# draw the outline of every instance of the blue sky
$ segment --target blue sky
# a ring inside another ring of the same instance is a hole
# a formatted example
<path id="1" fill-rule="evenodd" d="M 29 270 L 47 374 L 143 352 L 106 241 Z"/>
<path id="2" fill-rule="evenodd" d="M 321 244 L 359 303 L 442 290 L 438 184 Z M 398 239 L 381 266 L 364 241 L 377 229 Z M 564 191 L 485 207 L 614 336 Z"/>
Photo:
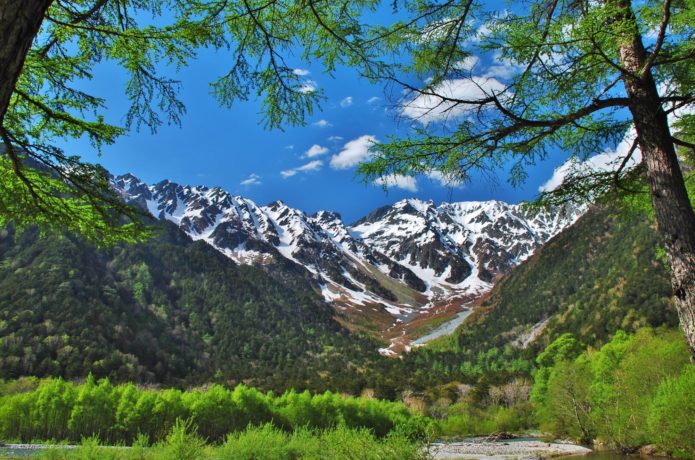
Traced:
<path id="1" fill-rule="evenodd" d="M 331 77 L 314 65 L 298 65 L 308 83 L 322 89 L 327 97 L 322 111 L 318 111 L 301 127 L 270 131 L 262 128 L 259 101 L 235 104 L 230 110 L 221 108 L 209 92 L 209 82 L 226 71 L 230 65 L 228 56 L 221 52 L 207 50 L 175 77 L 182 81 L 181 98 L 188 108 L 180 126 L 162 126 L 154 136 L 147 130 L 129 133 L 104 150 L 103 156 L 98 158 L 87 142 L 73 141 L 64 145 L 66 150 L 87 160 L 101 163 L 114 174 L 132 173 L 149 183 L 167 179 L 183 184 L 217 186 L 263 204 L 279 199 L 308 213 L 324 209 L 340 212 L 346 222 L 351 222 L 380 206 L 408 197 L 431 199 L 435 202 L 496 199 L 513 202 L 534 198 L 541 184 L 548 180 L 557 166 L 564 162 L 566 156 L 559 153 L 547 161 L 529 169 L 529 178 L 522 187 L 512 188 L 503 172 L 495 182 L 482 178 L 460 187 L 450 187 L 424 176 L 408 180 L 385 192 L 381 186 L 362 183 L 350 158 L 359 157 L 360 149 L 368 139 L 385 140 L 391 134 L 403 133 L 415 121 L 399 116 L 398 110 L 390 106 L 383 88 L 361 79 L 351 69 L 340 69 Z M 83 83 L 85 89 L 108 100 L 107 120 L 121 125 L 128 106 L 123 93 L 126 78 L 114 64 L 106 63 L 95 69 L 95 79 Z M 503 66 L 486 58 L 477 65 L 494 77 L 494 72 L 504 72 Z"/>

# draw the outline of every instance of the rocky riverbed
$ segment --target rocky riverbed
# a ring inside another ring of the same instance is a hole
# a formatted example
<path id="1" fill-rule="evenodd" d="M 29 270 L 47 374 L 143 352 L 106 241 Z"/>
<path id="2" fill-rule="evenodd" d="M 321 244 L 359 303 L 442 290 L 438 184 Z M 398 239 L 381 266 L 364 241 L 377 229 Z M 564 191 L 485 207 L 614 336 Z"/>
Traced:
<path id="1" fill-rule="evenodd" d="M 498 441 L 492 442 L 480 441 L 441 443 L 435 443 L 430 446 L 430 452 L 434 460 L 524 460 L 539 459 L 575 455 L 584 455 L 592 452 L 591 449 L 573 444 L 543 442 L 538 440 L 514 440 L 510 441 Z"/>

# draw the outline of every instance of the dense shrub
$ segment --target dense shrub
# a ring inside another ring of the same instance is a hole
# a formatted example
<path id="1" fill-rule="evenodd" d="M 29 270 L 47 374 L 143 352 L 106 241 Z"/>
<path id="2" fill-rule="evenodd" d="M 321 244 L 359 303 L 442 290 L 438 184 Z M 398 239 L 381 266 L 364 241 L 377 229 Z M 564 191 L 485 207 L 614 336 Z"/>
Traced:
<path id="1" fill-rule="evenodd" d="M 131 384 L 113 385 L 106 379 L 96 381 L 91 377 L 79 385 L 58 379 L 46 379 L 29 392 L 8 394 L 0 397 L 0 438 L 27 441 L 39 439 L 76 442 L 89 437 L 96 437 L 105 442 L 130 444 L 141 434 L 153 442 L 162 440 L 176 428 L 180 430 L 177 420 L 189 420 L 197 435 L 210 442 L 222 442 L 229 433 L 240 432 L 251 426 L 261 426 L 268 423 L 284 431 L 293 431 L 301 428 L 316 429 L 331 429 L 341 426 L 348 428 L 367 428 L 377 437 L 385 437 L 395 429 L 413 438 L 422 438 L 432 431 L 432 421 L 424 416 L 412 413 L 401 403 L 345 396 L 329 392 L 313 395 L 307 391 L 300 393 L 290 391 L 278 396 L 241 385 L 231 390 L 218 385 L 186 392 L 173 389 L 162 390 L 142 389 Z"/>
<path id="2" fill-rule="evenodd" d="M 695 367 L 687 366 L 678 377 L 669 377 L 660 384 L 652 404 L 648 420 L 650 431 L 657 436 L 656 440 L 659 444 L 670 447 L 675 455 L 690 459 L 695 452 Z"/>
<path id="3" fill-rule="evenodd" d="M 528 402 L 520 402 L 509 407 L 498 404 L 491 404 L 486 407 L 479 408 L 465 403 L 456 404 L 450 407 L 448 417 L 440 422 L 441 434 L 448 436 L 471 436 L 502 432 L 520 432 L 525 431 L 535 426 L 532 405 Z"/>
<path id="4" fill-rule="evenodd" d="M 695 392 L 695 373 L 689 359 L 688 349 L 680 331 L 643 329 L 631 336 L 620 331 L 598 351 L 589 349 L 575 359 L 570 355 L 542 363 L 536 377 L 537 386 L 534 390 L 534 399 L 537 403 L 537 416 L 543 429 L 556 436 L 567 436 L 586 442 L 598 439 L 623 451 L 634 451 L 643 445 L 656 443 L 665 450 L 676 454 L 690 456 L 695 455 L 695 445 L 692 435 L 695 430 L 695 404 L 692 397 Z M 557 340 L 569 340 L 564 336 Z M 556 343 L 548 348 L 557 347 Z"/>
<path id="5" fill-rule="evenodd" d="M 163 443 L 158 446 L 159 453 L 158 457 L 164 460 L 196 460 L 204 458 L 205 446 L 205 441 L 194 433 L 193 425 L 190 420 L 185 422 L 180 419 L 178 419 Z"/>
<path id="6" fill-rule="evenodd" d="M 224 460 L 242 460 L 254 458 L 269 460 L 324 459 L 352 459 L 357 458 L 365 460 L 398 459 L 419 459 L 426 457 L 420 444 L 410 442 L 407 438 L 395 433 L 381 439 L 376 438 L 371 431 L 364 429 L 350 429 L 343 426 L 334 429 L 316 432 L 303 429 L 287 434 L 270 425 L 261 427 L 251 428 L 243 432 L 231 435 L 220 450 L 219 459 Z"/>

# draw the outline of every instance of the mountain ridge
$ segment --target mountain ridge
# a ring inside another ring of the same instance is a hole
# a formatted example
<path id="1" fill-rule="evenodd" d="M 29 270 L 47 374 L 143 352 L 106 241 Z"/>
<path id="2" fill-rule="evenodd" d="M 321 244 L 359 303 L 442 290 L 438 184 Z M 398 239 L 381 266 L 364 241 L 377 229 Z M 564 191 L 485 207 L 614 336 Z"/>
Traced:
<path id="1" fill-rule="evenodd" d="M 406 199 L 377 209 L 347 226 L 337 212 L 319 211 L 309 215 L 278 200 L 260 206 L 250 199 L 230 193 L 218 187 L 188 186 L 165 180 L 149 186 L 130 173 L 112 178 L 113 185 L 125 200 L 149 211 L 155 218 L 171 221 L 195 240 L 203 240 L 239 264 L 269 267 L 284 259 L 302 267 L 317 291 L 346 318 L 345 324 L 354 326 L 368 316 L 371 322 L 382 324 L 381 339 L 384 328 L 415 319 L 443 302 L 449 304 L 447 314 L 460 311 L 464 303 L 488 291 L 496 278 L 527 258 L 537 248 L 572 223 L 585 211 L 581 208 L 529 209 L 495 200 L 434 204 L 432 200 Z"/>

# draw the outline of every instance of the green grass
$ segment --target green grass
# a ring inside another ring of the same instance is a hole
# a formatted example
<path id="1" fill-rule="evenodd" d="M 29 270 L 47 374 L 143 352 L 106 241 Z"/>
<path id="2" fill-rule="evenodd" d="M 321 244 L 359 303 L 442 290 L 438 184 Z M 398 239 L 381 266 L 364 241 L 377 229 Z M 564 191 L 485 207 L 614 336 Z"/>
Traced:
<path id="1" fill-rule="evenodd" d="M 41 460 L 205 460 L 244 460 L 248 459 L 271 460 L 330 459 L 391 460 L 418 460 L 427 458 L 423 445 L 395 432 L 384 438 L 377 438 L 370 430 L 341 427 L 327 430 L 317 430 L 301 429 L 288 433 L 268 424 L 260 427 L 251 427 L 244 431 L 230 435 L 222 445 L 207 445 L 204 440 L 196 435 L 194 427 L 188 422 L 178 421 L 165 440 L 153 446 L 148 446 L 145 439 L 141 438 L 130 447 L 101 446 L 96 438 L 85 439 L 79 447 L 72 449 L 58 447 L 42 450 L 34 458 Z"/>

